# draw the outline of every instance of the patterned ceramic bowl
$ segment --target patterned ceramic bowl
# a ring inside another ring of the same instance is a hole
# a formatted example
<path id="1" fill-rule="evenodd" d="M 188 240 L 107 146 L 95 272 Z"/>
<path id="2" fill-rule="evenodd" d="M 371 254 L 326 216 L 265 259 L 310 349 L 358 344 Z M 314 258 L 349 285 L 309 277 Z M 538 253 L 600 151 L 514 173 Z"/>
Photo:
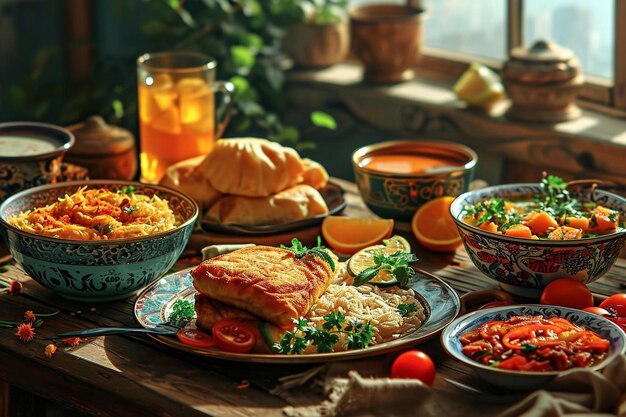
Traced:
<path id="1" fill-rule="evenodd" d="M 13 194 L 25 189 L 44 184 L 55 183 L 61 172 L 61 161 L 64 155 L 74 144 L 74 137 L 69 131 L 57 126 L 46 124 L 30 122 L 0 123 L 0 201 Z"/>
<path id="2" fill-rule="evenodd" d="M 353 153 L 352 162 L 356 181 L 362 198 L 368 207 L 379 216 L 408 222 L 419 207 L 424 203 L 432 199 L 443 196 L 457 196 L 467 190 L 478 158 L 475 152 L 466 146 L 450 142 L 418 141 L 391 141 L 363 147 Z"/>
<path id="3" fill-rule="evenodd" d="M 477 328 L 488 321 L 505 320 L 518 315 L 542 315 L 546 317 L 561 317 L 596 333 L 610 341 L 610 346 L 608 354 L 601 362 L 591 367 L 592 370 L 599 370 L 605 367 L 625 350 L 626 342 L 626 335 L 621 328 L 604 317 L 579 310 L 561 307 L 541 305 L 526 305 L 524 306 L 507 306 L 481 310 L 459 317 L 448 326 L 441 335 L 441 343 L 448 355 L 471 368 L 477 376 L 498 387 L 513 390 L 528 390 L 535 389 L 547 384 L 562 371 L 540 372 L 504 370 L 481 364 L 466 356 L 462 352 L 463 347 L 459 339 L 461 335 L 470 330 Z"/>
<path id="4" fill-rule="evenodd" d="M 540 184 L 522 183 L 494 186 L 466 193 L 453 200 L 450 210 L 470 258 L 479 270 L 489 277 L 499 281 L 502 288 L 512 293 L 528 297 L 538 298 L 545 286 L 554 279 L 569 277 L 575 278 L 585 283 L 592 282 L 604 274 L 615 262 L 624 244 L 626 229 L 621 229 L 615 233 L 594 237 L 572 240 L 535 240 L 511 237 L 485 231 L 467 224 L 461 220 L 464 207 L 495 196 L 507 199 L 539 195 L 543 193 Z M 588 201 L 593 201 L 626 215 L 626 199 L 603 190 L 583 188 L 570 191 L 572 197 Z"/>
<path id="5" fill-rule="evenodd" d="M 198 207 L 191 198 L 170 188 L 127 181 L 98 180 L 70 182 L 36 187 L 11 196 L 0 205 L 0 222 L 4 228 L 5 239 L 12 256 L 34 280 L 67 298 L 84 302 L 103 302 L 126 298 L 150 284 L 170 269 L 182 252 L 189 239 L 198 215 Z M 156 195 L 168 201 L 170 207 L 179 220 L 178 226 L 166 232 L 144 237 L 91 241 L 58 239 L 25 232 L 7 223 L 7 218 L 27 210 L 51 204 L 66 194 L 73 194 L 80 186 L 86 186 L 118 190 L 128 186 L 135 186 L 136 192 L 150 196 Z"/>

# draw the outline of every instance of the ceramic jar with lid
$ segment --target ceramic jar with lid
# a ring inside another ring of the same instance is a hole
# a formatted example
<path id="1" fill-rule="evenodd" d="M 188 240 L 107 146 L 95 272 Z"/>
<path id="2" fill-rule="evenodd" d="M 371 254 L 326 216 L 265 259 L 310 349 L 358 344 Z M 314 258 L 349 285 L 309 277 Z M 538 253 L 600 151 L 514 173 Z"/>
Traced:
<path id="1" fill-rule="evenodd" d="M 509 60 L 505 64 L 502 71 L 502 77 L 509 97 L 512 103 L 507 113 L 507 117 L 527 121 L 554 123 L 577 118 L 582 113 L 575 102 L 578 93 L 584 81 L 578 60 L 572 51 L 548 41 L 538 41 L 529 48 L 516 48 L 511 51 Z"/>
<path id="2" fill-rule="evenodd" d="M 65 159 L 73 163 L 88 168 L 90 179 L 110 179 L 133 180 L 137 172 L 136 150 L 134 137 L 129 131 L 120 127 L 109 125 L 99 116 L 91 116 L 84 122 L 66 128 L 73 133 L 76 139 L 76 145 L 67 155 Z"/>

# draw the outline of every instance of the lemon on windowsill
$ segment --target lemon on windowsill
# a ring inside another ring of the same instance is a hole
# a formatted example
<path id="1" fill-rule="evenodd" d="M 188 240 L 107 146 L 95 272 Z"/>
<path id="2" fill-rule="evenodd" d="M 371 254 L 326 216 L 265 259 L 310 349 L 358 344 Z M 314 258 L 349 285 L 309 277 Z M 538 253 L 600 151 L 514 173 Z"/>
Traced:
<path id="1" fill-rule="evenodd" d="M 504 88 L 498 75 L 486 66 L 476 63 L 472 63 L 466 71 L 460 77 L 453 87 L 453 91 L 456 93 L 458 98 L 466 103 L 470 106 L 488 109 L 494 104 L 505 97 Z"/>

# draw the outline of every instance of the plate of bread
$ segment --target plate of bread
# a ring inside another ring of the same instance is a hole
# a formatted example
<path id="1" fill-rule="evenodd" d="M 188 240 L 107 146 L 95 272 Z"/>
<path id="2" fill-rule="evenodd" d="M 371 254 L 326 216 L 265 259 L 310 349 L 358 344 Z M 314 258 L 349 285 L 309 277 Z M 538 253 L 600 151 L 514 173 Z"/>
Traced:
<path id="1" fill-rule="evenodd" d="M 210 257 L 197 266 L 165 276 L 142 292 L 135 303 L 134 314 L 138 324 L 147 328 L 173 322 L 173 316 L 185 306 L 191 309 L 190 321 L 182 326 L 217 340 L 216 329 L 224 327 L 223 323 L 235 323 L 255 342 L 243 353 L 219 346 L 194 347 L 177 336 L 149 335 L 160 343 L 179 350 L 210 357 L 236 361 L 267 363 L 311 363 L 353 359 L 383 354 L 413 346 L 435 336 L 456 317 L 460 309 L 460 298 L 450 286 L 435 276 L 418 270 L 405 286 L 370 284 L 356 285 L 345 264 L 324 247 L 301 250 L 295 244 L 291 248 L 259 245 L 241 245 L 224 249 L 218 245 L 209 248 Z"/>
<path id="2" fill-rule="evenodd" d="M 169 167 L 161 183 L 185 192 L 197 202 L 202 211 L 201 224 L 205 231 L 229 234 L 268 234 L 288 231 L 318 224 L 328 215 L 339 213 L 346 205 L 341 187 L 329 181 L 329 175 L 322 165 L 308 158 L 301 158 L 296 150 L 265 139 L 257 138 L 233 138 L 218 140 L 209 154 L 184 161 Z"/>

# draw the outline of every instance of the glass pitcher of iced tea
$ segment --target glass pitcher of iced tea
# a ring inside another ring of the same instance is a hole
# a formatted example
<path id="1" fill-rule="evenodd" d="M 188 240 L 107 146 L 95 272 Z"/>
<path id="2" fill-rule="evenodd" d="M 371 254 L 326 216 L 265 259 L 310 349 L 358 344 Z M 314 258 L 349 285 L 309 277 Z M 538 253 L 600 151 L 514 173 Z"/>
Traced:
<path id="1" fill-rule="evenodd" d="M 139 118 L 140 122 L 140 153 L 141 181 L 147 183 L 158 183 L 169 166 L 180 161 L 209 153 L 215 141 L 223 133 L 229 118 L 234 88 L 232 84 L 215 80 L 217 64 L 215 60 L 201 53 L 189 52 L 162 52 L 144 54 L 137 60 Z M 220 93 L 220 102 L 216 109 L 215 101 L 216 93 Z"/>

